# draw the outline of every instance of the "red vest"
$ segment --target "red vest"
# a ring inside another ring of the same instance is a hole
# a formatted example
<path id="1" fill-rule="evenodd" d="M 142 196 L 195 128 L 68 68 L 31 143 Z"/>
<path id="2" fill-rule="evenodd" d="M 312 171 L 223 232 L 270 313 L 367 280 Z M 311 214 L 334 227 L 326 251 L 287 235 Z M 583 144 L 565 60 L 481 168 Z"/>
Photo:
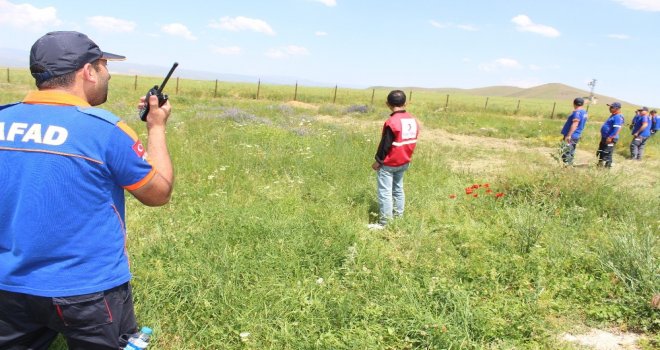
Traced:
<path id="1" fill-rule="evenodd" d="M 409 163 L 413 154 L 416 145 L 419 129 L 418 124 L 415 118 L 407 112 L 398 112 L 400 113 L 395 113 L 385 122 L 384 127 L 389 127 L 394 134 L 394 140 L 390 149 L 386 157 L 383 162 L 384 165 L 394 167 L 401 166 Z"/>

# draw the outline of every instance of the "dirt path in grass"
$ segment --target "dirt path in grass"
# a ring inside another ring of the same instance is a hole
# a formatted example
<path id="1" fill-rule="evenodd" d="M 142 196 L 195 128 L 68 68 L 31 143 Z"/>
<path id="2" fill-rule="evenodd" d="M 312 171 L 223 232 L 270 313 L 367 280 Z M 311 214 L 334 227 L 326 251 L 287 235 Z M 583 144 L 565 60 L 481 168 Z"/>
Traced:
<path id="1" fill-rule="evenodd" d="M 467 171 L 483 173 L 498 173 L 504 170 L 504 166 L 507 162 L 501 153 L 539 153 L 547 156 L 547 162 L 555 162 L 551 155 L 555 150 L 545 147 L 539 147 L 531 148 L 524 145 L 519 141 L 491 137 L 456 134 L 450 133 L 441 129 L 435 129 L 423 128 L 420 138 L 420 142 L 430 142 L 437 145 L 458 148 L 477 149 L 489 154 L 488 157 L 483 157 L 466 160 L 462 159 L 453 159 L 449 165 L 454 171 Z M 339 117 L 319 115 L 315 118 L 324 123 L 344 125 L 352 129 L 377 130 L 382 126 L 383 121 L 363 121 L 347 116 Z M 578 150 L 578 159 L 587 159 L 587 154 Z"/>
<path id="2" fill-rule="evenodd" d="M 506 167 L 518 153 L 523 160 L 526 155 L 535 155 L 534 159 L 541 159 L 542 164 L 521 163 L 522 166 L 533 167 L 558 163 L 552 156 L 557 154 L 557 150 L 549 147 L 531 147 L 519 140 L 459 134 L 453 134 L 441 129 L 424 128 L 420 137 L 420 142 L 429 142 L 446 147 L 466 148 L 481 151 L 489 156 L 470 159 L 455 159 L 450 161 L 449 165 L 453 171 L 468 171 L 477 173 L 496 174 L 506 171 Z M 631 176 L 635 176 L 636 182 L 645 183 L 651 186 L 658 186 L 657 171 L 660 167 L 660 159 L 647 159 L 641 162 L 624 159 L 618 154 L 615 157 L 615 164 L 611 171 L 616 174 L 623 174 L 627 180 Z M 353 130 L 378 130 L 382 125 L 383 121 L 366 121 L 347 116 L 338 117 L 325 115 L 316 115 L 316 120 L 323 123 L 343 125 Z M 575 163 L 577 168 L 587 168 L 596 164 L 595 150 L 584 150 L 578 146 Z M 620 145 L 617 147 L 627 147 L 627 145 Z M 624 185 L 629 183 L 624 181 Z"/>
<path id="3" fill-rule="evenodd" d="M 613 331 L 613 332 L 606 331 L 595 329 L 590 329 L 587 333 L 574 335 L 567 333 L 563 334 L 560 338 L 561 341 L 576 344 L 586 348 L 601 350 L 637 350 L 641 348 L 637 345 L 641 337 L 637 335 L 638 334 Z"/>

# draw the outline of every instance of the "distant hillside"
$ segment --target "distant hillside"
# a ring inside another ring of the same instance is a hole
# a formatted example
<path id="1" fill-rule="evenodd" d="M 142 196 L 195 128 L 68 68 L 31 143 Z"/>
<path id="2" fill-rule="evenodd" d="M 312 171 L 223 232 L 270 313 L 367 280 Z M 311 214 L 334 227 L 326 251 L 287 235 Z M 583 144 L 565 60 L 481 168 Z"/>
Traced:
<path id="1" fill-rule="evenodd" d="M 589 91 L 583 90 L 559 83 L 549 83 L 525 89 L 510 95 L 505 95 L 510 97 L 525 98 L 551 99 L 558 100 L 571 100 L 577 97 L 586 97 L 590 95 Z M 605 103 L 613 101 L 619 101 L 630 105 L 630 103 L 608 96 L 599 94 L 595 94 L 595 96 L 600 102 Z"/>
<path id="2" fill-rule="evenodd" d="M 416 90 L 431 91 L 448 94 L 465 94 L 486 97 L 508 97 L 526 99 L 540 99 L 560 101 L 571 101 L 576 97 L 588 97 L 590 92 L 559 83 L 550 83 L 528 88 L 524 88 L 509 86 L 494 86 L 470 89 L 450 88 L 426 88 L 406 87 L 405 90 L 411 89 Z M 595 93 L 596 100 L 600 103 L 608 103 L 612 101 L 618 101 L 628 105 L 635 105 L 635 104 L 612 97 Z"/>
<path id="3" fill-rule="evenodd" d="M 28 67 L 29 58 L 29 52 L 27 51 L 18 50 L 14 49 L 0 48 L 0 66 L 13 67 Z"/>
<path id="4" fill-rule="evenodd" d="M 477 88 L 465 90 L 467 93 L 478 96 L 514 96 L 526 90 L 518 87 L 508 86 L 492 86 L 488 87 Z"/>

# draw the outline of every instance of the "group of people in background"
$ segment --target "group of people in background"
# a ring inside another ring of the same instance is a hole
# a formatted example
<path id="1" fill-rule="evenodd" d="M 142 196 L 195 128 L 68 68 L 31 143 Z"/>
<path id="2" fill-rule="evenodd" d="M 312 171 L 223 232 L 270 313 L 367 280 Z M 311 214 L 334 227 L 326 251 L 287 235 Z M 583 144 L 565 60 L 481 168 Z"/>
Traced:
<path id="1" fill-rule="evenodd" d="M 621 131 L 625 123 L 625 119 L 621 111 L 622 105 L 618 101 L 607 105 L 611 114 L 600 128 L 601 137 L 597 152 L 598 160 L 598 166 L 609 168 L 613 165 L 613 155 L 615 146 L 619 139 Z M 561 160 L 567 165 L 572 165 L 577 145 L 582 135 L 589 116 L 584 108 L 585 99 L 579 97 L 574 99 L 573 104 L 574 109 L 565 122 L 561 132 L 563 136 Z M 650 110 L 646 107 L 641 107 L 636 112 L 629 127 L 633 137 L 630 146 L 631 160 L 641 160 L 646 142 L 654 134 L 660 129 L 660 118 L 655 110 Z"/>

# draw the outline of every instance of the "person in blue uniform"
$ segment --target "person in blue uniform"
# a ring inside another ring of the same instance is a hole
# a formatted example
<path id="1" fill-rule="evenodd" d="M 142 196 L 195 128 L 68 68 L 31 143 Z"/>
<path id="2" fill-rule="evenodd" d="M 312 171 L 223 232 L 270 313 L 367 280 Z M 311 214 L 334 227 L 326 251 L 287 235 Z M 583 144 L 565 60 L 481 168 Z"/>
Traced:
<path id="1" fill-rule="evenodd" d="M 567 119 L 562 129 L 561 134 L 563 135 L 562 142 L 562 153 L 561 157 L 564 164 L 568 165 L 572 165 L 574 160 L 576 148 L 581 136 L 588 119 L 587 111 L 583 108 L 584 104 L 584 99 L 579 97 L 574 99 L 573 104 L 574 109 Z"/>
<path id="2" fill-rule="evenodd" d="M 648 139 L 651 135 L 651 123 L 648 115 L 650 110 L 646 107 L 642 107 L 639 111 L 639 116 L 634 122 L 632 129 L 632 134 L 633 138 L 630 145 L 631 159 L 641 161 L 645 146 Z"/>
<path id="3" fill-rule="evenodd" d="M 173 187 L 173 168 L 167 148 L 165 131 L 171 108 L 169 101 L 159 108 L 155 95 L 145 102 L 144 98 L 137 105 L 150 107 L 146 123 L 149 144 L 146 149 L 133 130 L 111 112 L 95 107 L 107 101 L 109 81 L 108 61 L 123 60 L 123 56 L 103 52 L 88 36 L 78 32 L 61 31 L 48 33 L 36 41 L 30 50 L 30 69 L 38 89 L 29 93 L 21 102 L 0 106 L 0 216 L 0 349 L 47 349 L 58 334 L 63 334 L 70 350 L 118 349 L 126 344 L 121 335 L 137 332 L 130 282 L 131 276 L 126 246 L 125 190 L 145 205 L 158 206 L 168 203 Z"/>
<path id="4" fill-rule="evenodd" d="M 613 163 L 613 155 L 615 146 L 619 139 L 620 133 L 624 123 L 624 116 L 620 113 L 622 106 L 619 102 L 612 102 L 614 103 L 608 104 L 611 115 L 603 124 L 600 129 L 601 137 L 598 150 L 597 149 L 598 162 L 598 166 L 609 168 L 611 168 Z"/>

